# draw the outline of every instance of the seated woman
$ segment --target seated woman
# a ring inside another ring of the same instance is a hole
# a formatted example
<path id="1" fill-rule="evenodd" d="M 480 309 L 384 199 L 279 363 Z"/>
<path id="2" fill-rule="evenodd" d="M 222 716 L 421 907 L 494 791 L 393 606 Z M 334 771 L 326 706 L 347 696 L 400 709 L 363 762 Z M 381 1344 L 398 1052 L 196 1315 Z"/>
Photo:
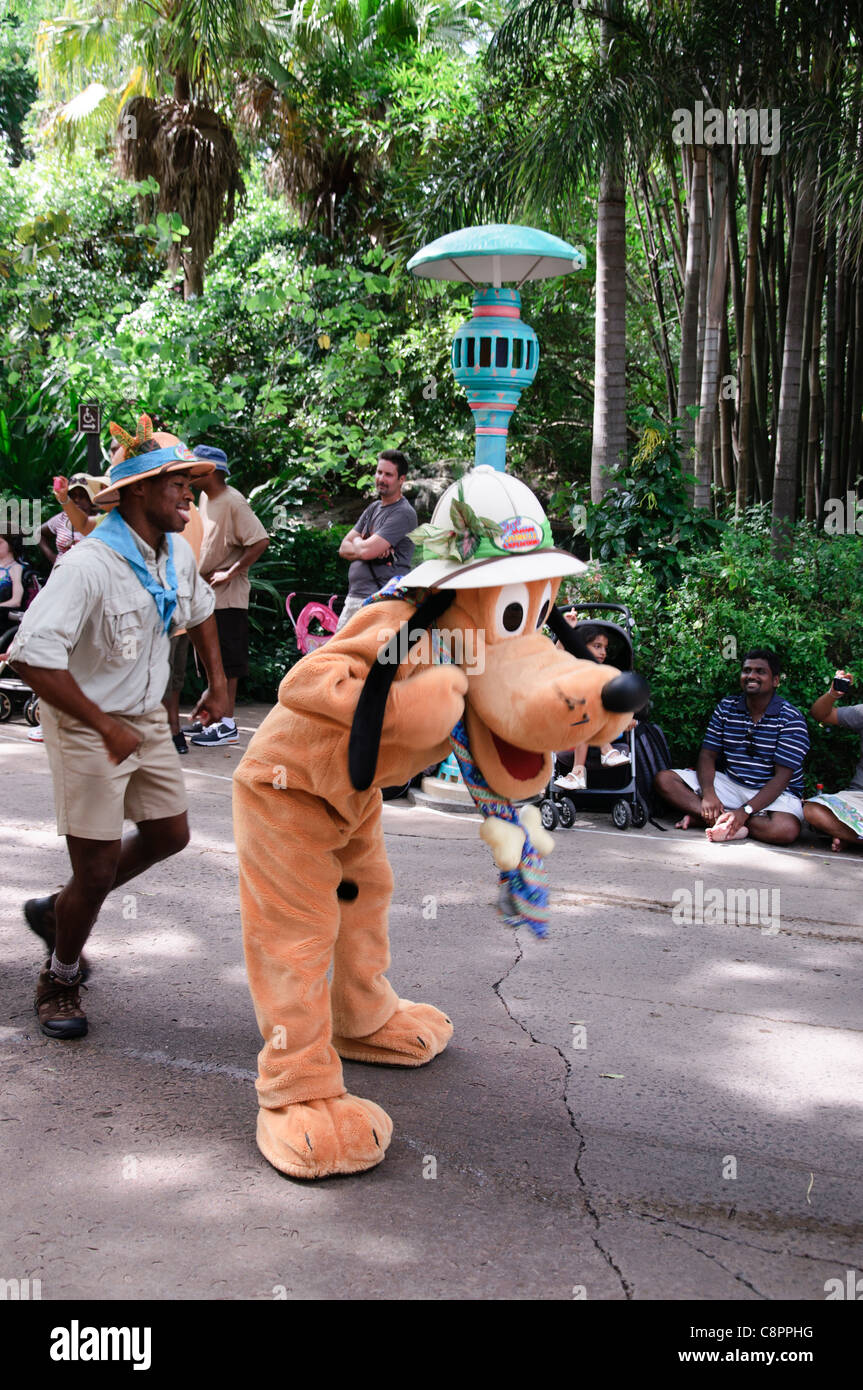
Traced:
<path id="1" fill-rule="evenodd" d="M 804 802 L 803 809 L 806 822 L 814 829 L 831 837 L 831 850 L 838 852 L 848 845 L 859 844 L 863 838 L 863 704 L 837 708 L 837 703 L 849 687 L 845 684 L 836 689 L 836 682 L 854 682 L 851 673 L 837 669 L 832 685 L 811 707 L 810 715 L 823 725 L 849 728 L 861 734 L 861 756 L 848 788 L 833 794 L 821 793 Z"/>
<path id="2" fill-rule="evenodd" d="M 18 558 L 21 537 L 13 534 L 0 535 L 0 609 L 13 610 L 19 609 L 23 601 L 23 568 Z M 0 613 L 0 626 L 6 629 L 10 624 L 5 614 Z"/>
<path id="3" fill-rule="evenodd" d="M 583 658 L 602 664 L 607 658 L 609 641 L 607 633 L 597 626 L 588 623 L 580 626 L 579 635 Z M 571 772 L 554 777 L 554 785 L 565 790 L 583 790 L 586 786 L 586 759 L 588 744 L 582 743 L 574 747 L 572 751 L 574 759 Z M 630 761 L 629 750 L 613 747 L 609 742 L 600 748 L 601 765 L 608 767 L 617 767 Z M 575 627 L 579 620 L 575 611 L 571 609 L 563 616 L 570 626 Z M 636 724 L 634 719 L 628 728 Z"/>

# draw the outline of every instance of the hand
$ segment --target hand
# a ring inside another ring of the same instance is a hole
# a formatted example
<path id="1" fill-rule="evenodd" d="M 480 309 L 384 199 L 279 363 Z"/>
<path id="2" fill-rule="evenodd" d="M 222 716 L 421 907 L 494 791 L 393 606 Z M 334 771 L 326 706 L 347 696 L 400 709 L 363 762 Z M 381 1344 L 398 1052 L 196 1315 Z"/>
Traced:
<path id="1" fill-rule="evenodd" d="M 713 825 L 717 819 L 723 812 L 723 808 L 714 791 L 702 794 L 701 809 L 701 816 L 708 825 Z"/>
<path id="2" fill-rule="evenodd" d="M 64 476 L 58 475 L 53 478 L 52 485 L 52 489 L 56 498 L 61 505 L 66 502 L 68 495 L 68 479 Z"/>
<path id="3" fill-rule="evenodd" d="M 192 712 L 192 720 L 199 719 L 204 727 L 214 723 L 218 723 L 226 712 L 228 702 L 226 686 L 215 686 L 206 688 Z"/>
<path id="4" fill-rule="evenodd" d="M 578 616 L 575 610 L 572 608 L 564 614 L 564 618 L 568 625 L 572 627 L 576 626 L 578 622 Z"/>
<path id="5" fill-rule="evenodd" d="M 851 672 L 839 669 L 841 670 L 836 670 L 833 679 L 842 679 L 849 680 L 853 685 L 854 681 L 854 678 Z M 832 682 L 831 684 L 831 691 L 832 689 Z"/>
<path id="6" fill-rule="evenodd" d="M 212 587 L 216 587 L 230 580 L 233 576 L 233 572 L 229 570 L 219 570 L 204 579 Z"/>
<path id="7" fill-rule="evenodd" d="M 107 751 L 110 762 L 116 765 L 120 764 L 137 750 L 142 741 L 141 736 L 129 725 L 118 719 L 111 719 L 107 726 L 100 732 Z"/>

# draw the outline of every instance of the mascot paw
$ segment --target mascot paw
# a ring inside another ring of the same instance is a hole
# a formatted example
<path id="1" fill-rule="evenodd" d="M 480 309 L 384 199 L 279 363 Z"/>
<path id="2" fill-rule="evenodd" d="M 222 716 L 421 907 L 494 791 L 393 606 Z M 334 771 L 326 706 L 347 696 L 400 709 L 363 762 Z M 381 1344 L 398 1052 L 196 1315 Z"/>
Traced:
<path id="1" fill-rule="evenodd" d="M 386 1112 L 373 1102 L 346 1093 L 338 1097 L 288 1105 L 276 1110 L 261 1108 L 258 1115 L 257 1144 L 264 1157 L 279 1171 L 296 1178 L 317 1178 L 360 1172 L 375 1166 L 383 1159 L 392 1135 L 392 1121 Z"/>
<path id="2" fill-rule="evenodd" d="M 542 826 L 540 809 L 535 805 L 529 804 L 520 809 L 520 819 L 528 834 L 538 854 L 545 857 L 551 854 L 554 848 L 554 839 Z"/>
<path id="3" fill-rule="evenodd" d="M 517 868 L 521 858 L 525 837 L 524 831 L 515 824 L 490 815 L 484 821 L 479 833 L 481 838 L 491 849 L 496 866 L 502 870 L 509 871 Z"/>
<path id="4" fill-rule="evenodd" d="M 445 1048 L 453 1033 L 453 1025 L 443 1013 L 431 1005 L 400 1000 L 397 1010 L 387 1022 L 373 1034 L 358 1038 L 333 1037 L 333 1046 L 341 1057 L 348 1060 L 400 1066 L 420 1066 L 431 1060 Z"/>

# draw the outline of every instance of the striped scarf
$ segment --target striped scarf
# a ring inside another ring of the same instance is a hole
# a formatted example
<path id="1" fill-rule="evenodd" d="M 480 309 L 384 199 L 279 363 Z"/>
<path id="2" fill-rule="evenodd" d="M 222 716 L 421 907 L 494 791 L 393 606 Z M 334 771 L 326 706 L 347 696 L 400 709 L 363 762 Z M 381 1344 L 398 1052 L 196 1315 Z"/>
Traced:
<path id="1" fill-rule="evenodd" d="M 461 718 L 449 735 L 451 747 L 466 786 L 482 817 L 495 817 L 519 826 L 525 837 L 520 862 L 515 870 L 499 870 L 499 893 L 498 908 L 506 924 L 515 927 L 526 925 L 540 938 L 546 937 L 549 912 L 548 877 L 541 858 L 520 820 L 517 808 L 512 802 L 496 797 L 471 755 L 465 721 Z M 396 577 L 377 593 L 366 599 L 364 606 L 380 601 L 394 599 L 416 603 L 420 600 L 417 592 L 406 589 Z M 440 665 L 450 660 L 446 647 L 440 643 L 437 628 L 432 633 L 432 659 Z"/>

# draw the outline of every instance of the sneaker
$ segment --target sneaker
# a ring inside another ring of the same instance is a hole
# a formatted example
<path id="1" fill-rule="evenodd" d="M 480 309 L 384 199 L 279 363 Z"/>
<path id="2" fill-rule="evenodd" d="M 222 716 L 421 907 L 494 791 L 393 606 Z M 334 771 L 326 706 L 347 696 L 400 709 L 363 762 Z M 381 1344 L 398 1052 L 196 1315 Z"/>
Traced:
<path id="1" fill-rule="evenodd" d="M 34 1005 L 43 1035 L 61 1040 L 69 1040 L 85 1036 L 87 1032 L 87 1018 L 80 1005 L 80 989 L 84 987 L 80 972 L 74 981 L 67 983 L 59 979 L 51 973 L 49 959 L 39 977 Z"/>
<path id="2" fill-rule="evenodd" d="M 25 902 L 23 910 L 27 922 L 31 929 L 42 941 L 52 955 L 55 947 L 56 925 L 54 914 L 54 904 L 58 893 L 47 897 L 31 899 Z M 82 981 L 86 981 L 91 972 L 91 965 L 82 953 L 80 960 L 80 973 Z"/>
<path id="3" fill-rule="evenodd" d="M 172 740 L 177 753 L 181 755 L 188 755 L 188 746 L 184 732 L 180 731 L 172 736 Z"/>
<path id="4" fill-rule="evenodd" d="M 630 762 L 630 756 L 628 751 L 612 747 L 608 753 L 600 755 L 601 764 L 606 767 L 617 767 Z"/>
<path id="5" fill-rule="evenodd" d="M 29 740 L 34 742 L 43 743 L 44 741 L 41 725 L 37 724 L 29 730 L 27 736 Z"/>
<path id="6" fill-rule="evenodd" d="M 571 773 L 554 779 L 554 786 L 566 790 L 584 790 L 586 787 L 586 773 L 573 770 Z"/>
<path id="7" fill-rule="evenodd" d="M 196 720 L 192 724 L 188 725 L 183 732 L 186 734 L 197 734 L 203 732 L 204 727 L 200 720 Z"/>
<path id="8" fill-rule="evenodd" d="M 209 726 L 200 733 L 192 736 L 190 741 L 193 745 L 212 747 L 236 743 L 240 740 L 237 726 L 229 726 L 221 722 Z"/>

